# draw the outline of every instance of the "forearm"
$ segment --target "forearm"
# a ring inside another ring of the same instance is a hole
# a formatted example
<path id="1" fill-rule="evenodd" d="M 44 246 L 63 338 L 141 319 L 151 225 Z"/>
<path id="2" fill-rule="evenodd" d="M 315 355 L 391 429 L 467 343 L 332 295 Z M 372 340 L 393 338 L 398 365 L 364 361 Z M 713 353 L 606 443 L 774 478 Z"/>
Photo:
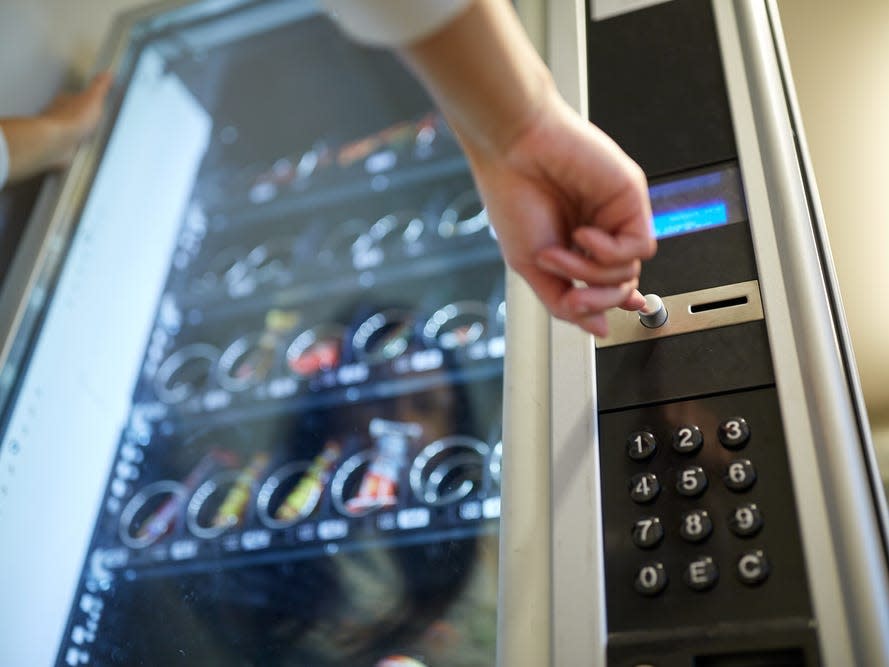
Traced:
<path id="1" fill-rule="evenodd" d="M 468 9 L 433 34 L 400 49 L 401 55 L 431 93 L 461 139 L 473 149 L 502 152 L 532 123 L 548 95 L 555 95 L 555 88 L 548 70 L 537 54 L 523 30 L 513 9 L 505 0 L 475 0 Z"/>
<path id="2" fill-rule="evenodd" d="M 63 131 L 57 124 L 42 116 L 0 119 L 0 126 L 5 136 L 9 153 L 9 181 L 14 182 L 28 177 L 45 170 L 58 166 L 66 145 Z"/>

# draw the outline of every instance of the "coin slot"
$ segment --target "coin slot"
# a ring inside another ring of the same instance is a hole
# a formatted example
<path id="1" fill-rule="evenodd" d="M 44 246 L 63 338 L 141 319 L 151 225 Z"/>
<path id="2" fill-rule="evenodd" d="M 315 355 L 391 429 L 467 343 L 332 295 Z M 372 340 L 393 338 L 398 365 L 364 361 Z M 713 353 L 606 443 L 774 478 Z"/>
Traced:
<path id="1" fill-rule="evenodd" d="M 695 314 L 703 312 L 738 306 L 745 305 L 748 303 L 748 298 L 746 295 L 733 298 L 691 305 L 689 308 L 690 313 Z"/>

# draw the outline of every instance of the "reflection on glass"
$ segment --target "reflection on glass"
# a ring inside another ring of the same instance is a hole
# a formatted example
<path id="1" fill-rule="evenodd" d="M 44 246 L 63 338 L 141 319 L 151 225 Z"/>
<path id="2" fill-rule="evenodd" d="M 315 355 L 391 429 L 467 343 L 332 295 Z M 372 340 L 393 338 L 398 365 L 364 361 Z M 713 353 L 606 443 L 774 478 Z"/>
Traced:
<path id="1" fill-rule="evenodd" d="M 148 352 L 141 364 L 96 529 L 59 656 L 86 650 L 95 664 L 202 665 L 304 665 L 314 667 L 487 667 L 494 663 L 504 302 L 502 265 L 487 220 L 455 138 L 426 95 L 390 54 L 366 50 L 344 40 L 327 17 L 307 11 L 303 3 L 259 2 L 231 9 L 223 30 L 213 20 L 146 33 L 133 58 L 149 50 L 197 107 L 214 119 L 212 136 L 197 171 L 165 281 L 157 298 L 133 307 L 155 308 Z M 96 628 L 87 648 L 69 638 L 88 623 Z M 79 603 L 86 595 L 97 602 L 86 612 Z M 199 53 L 183 44 L 205 44 Z"/>

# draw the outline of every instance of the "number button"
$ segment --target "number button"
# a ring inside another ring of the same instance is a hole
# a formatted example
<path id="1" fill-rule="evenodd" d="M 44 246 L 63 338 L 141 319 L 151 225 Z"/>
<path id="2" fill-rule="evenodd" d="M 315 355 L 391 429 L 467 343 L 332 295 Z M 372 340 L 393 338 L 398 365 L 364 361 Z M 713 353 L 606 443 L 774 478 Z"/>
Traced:
<path id="1" fill-rule="evenodd" d="M 714 586 L 718 579 L 718 567 L 710 556 L 703 556 L 691 562 L 686 569 L 683 576 L 684 583 L 693 590 L 700 591 L 708 590 Z"/>
<path id="2" fill-rule="evenodd" d="M 707 510 L 695 510 L 684 513 L 681 518 L 680 531 L 680 536 L 685 540 L 691 542 L 700 542 L 706 539 L 711 534 L 713 526 Z"/>
<path id="3" fill-rule="evenodd" d="M 723 478 L 726 485 L 729 489 L 738 492 L 745 491 L 752 487 L 756 480 L 756 473 L 753 464 L 747 459 L 736 459 L 729 464 Z"/>
<path id="4" fill-rule="evenodd" d="M 760 511 L 755 503 L 746 503 L 736 508 L 729 517 L 729 527 L 734 534 L 740 537 L 749 537 L 758 533 L 762 526 L 763 522 L 762 516 Z"/>
<path id="5" fill-rule="evenodd" d="M 645 549 L 649 549 L 655 547 L 660 543 L 664 535 L 663 525 L 658 517 L 644 517 L 635 522 L 632 535 L 634 544 L 639 547 Z"/>
<path id="6" fill-rule="evenodd" d="M 700 449 L 703 443 L 703 436 L 700 428 L 694 425 L 683 425 L 676 429 L 673 434 L 672 445 L 674 450 L 682 454 L 690 454 L 694 453 Z"/>
<path id="7" fill-rule="evenodd" d="M 641 473 L 634 476 L 631 480 L 630 489 L 631 499 L 638 503 L 647 503 L 652 501 L 656 498 L 660 491 L 660 484 L 656 476 L 651 473 Z"/>
<path id="8" fill-rule="evenodd" d="M 700 495 L 708 487 L 708 481 L 705 473 L 700 466 L 688 466 L 681 471 L 678 477 L 676 485 L 677 492 L 684 496 L 693 497 Z"/>
<path id="9" fill-rule="evenodd" d="M 659 594 L 664 590 L 668 582 L 667 574 L 662 563 L 655 561 L 644 564 L 637 573 L 634 584 L 637 592 L 643 595 L 652 596 Z"/>
<path id="10" fill-rule="evenodd" d="M 770 572 L 770 566 L 767 558 L 762 550 L 753 550 L 742 554 L 737 563 L 737 574 L 742 583 L 752 586 L 760 584 L 767 578 Z"/>
<path id="11" fill-rule="evenodd" d="M 750 437 L 750 430 L 745 419 L 741 417 L 733 417 L 722 422 L 718 428 L 718 437 L 723 446 L 730 449 L 740 449 L 746 445 Z"/>
<path id="12" fill-rule="evenodd" d="M 657 448 L 657 439 L 652 433 L 645 431 L 639 431 L 631 434 L 627 440 L 627 454 L 632 460 L 639 461 L 643 461 L 653 456 Z"/>

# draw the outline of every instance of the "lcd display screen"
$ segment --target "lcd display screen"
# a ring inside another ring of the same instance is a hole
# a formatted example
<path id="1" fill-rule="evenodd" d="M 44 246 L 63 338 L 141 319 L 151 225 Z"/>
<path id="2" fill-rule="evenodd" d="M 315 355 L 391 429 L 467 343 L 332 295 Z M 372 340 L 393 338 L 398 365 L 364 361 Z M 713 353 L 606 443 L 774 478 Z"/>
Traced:
<path id="1" fill-rule="evenodd" d="M 2 665 L 310 665 L 314 667 L 489 666 L 495 659 L 504 308 L 503 265 L 459 145 L 428 97 L 390 54 L 353 45 L 311 3 L 268 1 L 186 21 L 147 21 L 119 79 L 123 95 L 108 141 L 0 435 L 0 534 L 22 546 L 0 552 Z"/>
<path id="2" fill-rule="evenodd" d="M 736 164 L 729 164 L 656 182 L 649 187 L 653 216 L 654 233 L 658 239 L 699 231 L 746 220 L 739 172 Z"/>

